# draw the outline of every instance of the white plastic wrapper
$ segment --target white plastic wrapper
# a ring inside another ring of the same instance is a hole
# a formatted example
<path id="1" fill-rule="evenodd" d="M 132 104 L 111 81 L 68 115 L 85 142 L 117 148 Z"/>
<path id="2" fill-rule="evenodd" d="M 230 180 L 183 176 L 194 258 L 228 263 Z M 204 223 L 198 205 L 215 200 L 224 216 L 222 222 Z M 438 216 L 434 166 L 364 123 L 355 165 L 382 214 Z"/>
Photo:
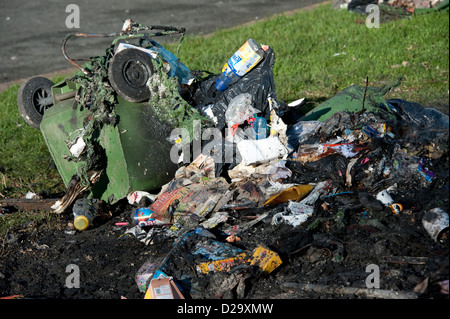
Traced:
<path id="1" fill-rule="evenodd" d="M 265 163 L 277 159 L 285 157 L 288 153 L 285 147 L 276 136 L 269 136 L 268 138 L 259 140 L 243 140 L 238 143 L 237 146 L 239 152 L 245 165 Z"/>
<path id="2" fill-rule="evenodd" d="M 83 139 L 84 138 L 79 137 L 76 142 L 76 143 L 71 146 L 69 150 L 72 155 L 77 158 L 80 156 L 84 149 L 86 145 L 86 144 Z"/>
<path id="3" fill-rule="evenodd" d="M 272 224 L 276 225 L 284 223 L 292 225 L 294 227 L 298 227 L 314 214 L 314 203 L 318 200 L 320 196 L 324 196 L 329 193 L 335 190 L 330 181 L 325 181 L 318 183 L 308 196 L 299 202 L 295 202 L 289 201 L 288 207 L 285 211 L 275 214 L 272 219 Z"/>
<path id="4" fill-rule="evenodd" d="M 153 203 L 156 199 L 157 198 L 156 195 L 153 195 L 147 192 L 141 191 L 135 191 L 131 193 L 127 195 L 127 197 L 129 204 L 139 203 L 142 198 L 145 197 L 149 198 Z"/>

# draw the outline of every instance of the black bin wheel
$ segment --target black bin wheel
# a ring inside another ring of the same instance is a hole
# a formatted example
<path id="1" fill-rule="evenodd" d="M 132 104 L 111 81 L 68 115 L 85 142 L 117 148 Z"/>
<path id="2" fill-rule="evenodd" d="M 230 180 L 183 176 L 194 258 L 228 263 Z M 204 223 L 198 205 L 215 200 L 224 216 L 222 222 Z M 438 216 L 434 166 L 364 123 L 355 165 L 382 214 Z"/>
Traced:
<path id="1" fill-rule="evenodd" d="M 110 62 L 108 73 L 110 83 L 118 95 L 130 102 L 141 102 L 149 99 L 151 94 L 150 90 L 147 86 L 147 82 L 153 73 L 153 69 L 152 58 L 146 53 L 137 49 L 124 49 L 114 55 Z"/>
<path id="2" fill-rule="evenodd" d="M 44 77 L 34 77 L 22 83 L 22 84 L 19 88 L 17 98 L 17 103 L 20 114 L 27 124 L 37 129 L 39 129 L 45 110 L 54 105 L 53 104 L 51 89 L 54 84 L 52 81 Z"/>

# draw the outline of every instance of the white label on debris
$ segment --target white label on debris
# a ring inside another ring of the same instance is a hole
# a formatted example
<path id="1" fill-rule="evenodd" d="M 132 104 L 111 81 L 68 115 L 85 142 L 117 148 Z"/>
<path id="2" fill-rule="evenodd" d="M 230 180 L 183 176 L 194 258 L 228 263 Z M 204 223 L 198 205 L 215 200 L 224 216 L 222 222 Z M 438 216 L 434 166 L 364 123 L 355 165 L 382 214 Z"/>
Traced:
<path id="1" fill-rule="evenodd" d="M 81 137 L 79 137 L 74 145 L 71 146 L 69 150 L 70 150 L 70 152 L 74 157 L 78 158 L 84 149 L 86 145 L 84 141 Z"/>
<path id="2" fill-rule="evenodd" d="M 146 53 L 152 57 L 152 58 L 156 59 L 158 55 L 156 51 L 144 48 L 130 44 L 121 42 L 117 47 L 115 53 L 116 54 L 121 51 L 125 49 L 129 49 L 131 48 L 140 50 Z"/>
<path id="3" fill-rule="evenodd" d="M 170 287 L 169 285 L 161 285 L 161 286 L 154 289 L 155 295 L 155 299 L 173 299 L 173 298 Z"/>

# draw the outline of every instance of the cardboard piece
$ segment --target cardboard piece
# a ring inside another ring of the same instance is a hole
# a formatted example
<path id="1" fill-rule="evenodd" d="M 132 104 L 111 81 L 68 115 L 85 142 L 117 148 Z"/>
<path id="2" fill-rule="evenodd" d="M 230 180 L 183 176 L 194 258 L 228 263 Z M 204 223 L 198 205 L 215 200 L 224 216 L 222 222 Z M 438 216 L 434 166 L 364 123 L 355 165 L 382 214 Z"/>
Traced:
<path id="1" fill-rule="evenodd" d="M 184 296 L 183 296 L 174 282 L 171 277 L 161 277 L 159 278 L 152 279 L 145 295 L 144 299 L 184 299 Z"/>
<path id="2" fill-rule="evenodd" d="M 201 218 L 204 217 L 212 211 L 225 192 L 229 185 L 224 178 L 218 178 L 206 183 L 197 183 L 165 192 L 158 197 L 149 208 L 153 211 L 152 218 L 165 222 L 170 222 L 171 218 L 168 208 L 176 198 L 180 201 L 176 208 L 174 215 L 174 225 L 180 217 L 187 215 L 194 214 Z M 177 228 L 175 224 L 173 227 Z"/>
<path id="3" fill-rule="evenodd" d="M 313 185 L 295 185 L 275 195 L 274 195 L 265 202 L 264 205 L 278 205 L 278 204 L 290 201 L 298 201 L 302 199 L 307 196 L 309 192 L 313 189 Z"/>

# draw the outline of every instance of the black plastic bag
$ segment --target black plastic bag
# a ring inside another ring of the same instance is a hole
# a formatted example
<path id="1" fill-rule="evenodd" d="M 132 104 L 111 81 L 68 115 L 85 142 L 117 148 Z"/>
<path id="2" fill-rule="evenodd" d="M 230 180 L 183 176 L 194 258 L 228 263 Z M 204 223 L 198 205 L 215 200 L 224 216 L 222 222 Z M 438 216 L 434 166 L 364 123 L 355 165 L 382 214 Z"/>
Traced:
<path id="1" fill-rule="evenodd" d="M 263 113 L 259 115 L 269 120 L 270 116 L 270 111 L 268 97 L 270 96 L 275 102 L 274 107 L 280 106 L 280 108 L 285 107 L 285 104 L 280 104 L 277 100 L 272 70 L 275 62 L 275 55 L 272 49 L 269 47 L 263 60 L 253 69 L 245 75 L 238 81 L 223 92 L 219 92 L 214 85 L 220 74 L 211 76 L 201 82 L 198 86 L 193 95 L 193 100 L 196 108 L 201 111 L 203 107 L 207 106 L 212 104 L 212 112 L 217 119 L 216 128 L 223 130 L 226 126 L 225 113 L 228 107 L 229 102 L 235 97 L 244 93 L 249 93 L 252 97 L 253 106 Z"/>
<path id="2" fill-rule="evenodd" d="M 287 179 L 286 183 L 306 184 L 311 183 L 316 183 L 320 181 L 330 179 L 343 185 L 345 184 L 345 173 L 348 165 L 349 159 L 338 154 L 332 154 L 315 161 L 303 163 L 296 161 L 286 161 L 286 168 L 289 168 L 292 172 L 292 176 Z"/>
<path id="3" fill-rule="evenodd" d="M 437 135 L 445 135 L 446 131 L 448 132 L 449 126 L 449 116 L 434 108 L 426 108 L 419 103 L 406 101 L 401 99 L 390 99 L 385 101 L 394 108 L 397 118 L 412 125 L 420 131 L 422 136 L 425 132 L 433 136 L 429 136 L 431 139 L 437 137 Z"/>
<path id="4" fill-rule="evenodd" d="M 348 4 L 348 8 L 347 6 L 348 11 L 362 14 L 366 14 L 366 7 L 371 4 L 378 4 L 378 0 L 353 0 L 349 3 Z"/>

